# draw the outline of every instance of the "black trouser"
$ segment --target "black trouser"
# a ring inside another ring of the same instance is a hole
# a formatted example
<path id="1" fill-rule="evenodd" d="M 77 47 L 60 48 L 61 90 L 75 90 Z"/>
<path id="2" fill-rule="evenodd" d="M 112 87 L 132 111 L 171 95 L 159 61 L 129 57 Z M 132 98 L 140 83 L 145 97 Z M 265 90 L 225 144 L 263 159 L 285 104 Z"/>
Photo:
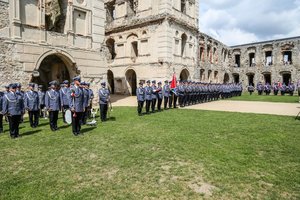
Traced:
<path id="1" fill-rule="evenodd" d="M 158 104 L 157 105 L 158 111 L 161 111 L 162 99 L 158 98 Z"/>
<path id="2" fill-rule="evenodd" d="M 58 130 L 57 129 L 57 125 L 58 115 L 59 111 L 49 111 L 49 117 L 50 127 L 52 131 Z"/>
<path id="3" fill-rule="evenodd" d="M 155 112 L 155 108 L 157 99 L 155 98 L 153 99 L 152 100 L 151 108 L 152 112 Z"/>
<path id="4" fill-rule="evenodd" d="M 39 124 L 39 111 L 28 111 L 29 118 L 30 124 L 30 125 L 32 128 L 36 128 Z"/>
<path id="5" fill-rule="evenodd" d="M 81 127 L 81 122 L 83 113 L 81 112 L 75 112 L 75 116 L 73 111 L 72 114 L 72 131 L 74 135 L 78 135 L 80 133 Z"/>
<path id="6" fill-rule="evenodd" d="M 82 124 L 84 124 L 85 125 L 87 121 L 88 115 L 88 107 L 86 107 L 85 110 L 85 112 L 83 112 L 82 117 Z"/>
<path id="7" fill-rule="evenodd" d="M 44 110 L 43 109 L 45 108 L 45 104 L 41 104 L 40 107 L 40 111 L 39 109 L 40 114 L 40 118 L 41 117 L 46 117 L 46 111 L 44 114 Z M 45 114 L 45 116 L 43 115 Z"/>
<path id="8" fill-rule="evenodd" d="M 141 115 L 142 114 L 142 110 L 144 105 L 144 101 L 138 101 L 138 107 L 137 111 L 138 109 L 138 114 Z"/>
<path id="9" fill-rule="evenodd" d="M 0 133 L 4 132 L 3 131 L 3 116 L 4 115 L 0 114 Z"/>
<path id="10" fill-rule="evenodd" d="M 19 126 L 21 118 L 21 115 L 15 115 L 11 116 L 8 116 L 9 123 L 10 135 L 12 137 L 18 137 L 19 135 Z"/>
<path id="11" fill-rule="evenodd" d="M 274 90 L 274 95 L 277 96 L 278 94 L 278 90 Z"/>
<path id="12" fill-rule="evenodd" d="M 182 107 L 184 106 L 183 103 L 184 96 L 182 95 L 180 95 L 179 98 L 179 106 Z"/>
<path id="13" fill-rule="evenodd" d="M 178 96 L 174 95 L 174 99 L 173 106 L 175 108 L 177 108 L 177 102 Z"/>
<path id="14" fill-rule="evenodd" d="M 146 100 L 146 113 L 148 114 L 150 111 L 150 106 L 152 102 L 152 100 Z"/>
<path id="15" fill-rule="evenodd" d="M 169 95 L 169 108 L 172 108 L 173 102 L 173 96 L 175 95 L 171 95 L 170 97 Z"/>
<path id="16" fill-rule="evenodd" d="M 65 117 L 65 113 L 68 108 L 69 110 L 69 105 L 64 105 L 62 106 L 63 108 L 62 112 L 63 122 L 66 123 Z"/>
<path id="17" fill-rule="evenodd" d="M 107 115 L 108 105 L 106 104 L 100 104 L 100 117 L 102 122 L 107 120 Z"/>
<path id="18" fill-rule="evenodd" d="M 285 95 L 285 91 L 281 91 L 281 95 L 284 96 Z"/>
<path id="19" fill-rule="evenodd" d="M 169 100 L 169 99 L 170 98 L 165 96 L 164 99 L 164 109 L 167 109 L 167 105 Z"/>

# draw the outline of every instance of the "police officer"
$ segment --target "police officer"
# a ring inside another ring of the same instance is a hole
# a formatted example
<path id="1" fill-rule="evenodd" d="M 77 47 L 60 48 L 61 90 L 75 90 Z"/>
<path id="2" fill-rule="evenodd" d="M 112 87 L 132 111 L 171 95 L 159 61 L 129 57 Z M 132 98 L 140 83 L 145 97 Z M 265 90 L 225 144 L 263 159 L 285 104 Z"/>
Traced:
<path id="1" fill-rule="evenodd" d="M 80 134 L 81 126 L 81 122 L 83 114 L 85 110 L 85 107 L 84 107 L 86 103 L 85 101 L 83 89 L 84 88 L 80 87 L 81 78 L 78 76 L 73 78 L 74 85 L 71 86 L 70 91 L 70 95 L 69 102 L 70 108 L 72 112 L 72 131 L 74 135 L 74 136 L 78 136 Z"/>
<path id="2" fill-rule="evenodd" d="M 169 109 L 172 108 L 174 96 L 174 93 L 171 91 L 174 90 L 170 88 L 169 99 Z M 173 81 L 169 81 L 169 86 L 172 82 Z"/>
<path id="3" fill-rule="evenodd" d="M 10 91 L 4 95 L 3 101 L 3 105 L 2 110 L 3 115 L 7 115 L 9 122 L 10 135 L 12 139 L 19 137 L 19 126 L 21 118 L 21 117 L 24 113 L 24 104 L 23 99 L 20 94 L 19 96 L 16 92 L 17 86 L 17 84 L 10 84 Z"/>
<path id="4" fill-rule="evenodd" d="M 85 125 L 87 121 L 87 114 L 89 103 L 89 91 L 86 87 L 87 83 L 86 85 L 86 82 L 82 82 L 81 86 L 83 90 L 84 98 L 84 111 L 82 117 L 82 124 Z"/>
<path id="5" fill-rule="evenodd" d="M 99 91 L 99 99 L 100 109 L 100 113 L 101 121 L 103 122 L 107 120 L 108 102 L 109 104 L 110 98 L 110 93 L 108 89 L 106 87 L 106 83 L 104 82 L 101 83 L 102 88 Z"/>
<path id="6" fill-rule="evenodd" d="M 40 117 L 46 117 L 46 112 L 44 111 L 45 105 L 45 92 L 43 90 L 43 86 L 41 85 L 39 85 L 38 88 L 39 104 L 39 113 Z"/>
<path id="7" fill-rule="evenodd" d="M 93 90 L 91 89 L 90 88 L 90 83 L 86 83 L 86 88 L 88 89 L 89 93 L 88 109 L 87 112 L 88 118 L 91 118 L 91 113 L 92 107 L 94 96 Z"/>
<path id="8" fill-rule="evenodd" d="M 32 128 L 36 128 L 38 126 L 39 122 L 39 96 L 37 92 L 33 90 L 35 85 L 34 83 L 30 83 L 29 82 L 28 87 L 29 90 L 25 93 L 24 98 L 24 106 L 26 111 L 27 109 L 29 117 L 30 125 Z"/>
<path id="9" fill-rule="evenodd" d="M 139 117 L 140 116 L 142 115 L 142 111 L 145 100 L 146 95 L 145 88 L 143 88 L 143 82 L 140 82 L 139 84 L 139 88 L 136 89 L 137 99 L 138 105 L 138 109 L 137 109 Z"/>
<path id="10" fill-rule="evenodd" d="M 184 96 L 185 90 L 183 84 L 182 80 L 181 82 L 180 80 L 178 88 L 179 100 L 179 105 L 180 107 L 184 107 L 185 106 L 184 103 Z"/>
<path id="11" fill-rule="evenodd" d="M 153 114 L 155 111 L 156 104 L 158 97 L 156 82 L 154 79 L 152 82 L 152 87 L 151 85 L 152 91 L 152 99 L 151 110 Z"/>
<path id="12" fill-rule="evenodd" d="M 3 133 L 3 118 L 2 107 L 4 95 L 4 92 L 0 92 L 0 133 Z"/>
<path id="13" fill-rule="evenodd" d="M 168 82 L 170 81 L 166 80 L 165 83 L 165 85 L 163 87 L 164 104 L 164 108 L 166 111 L 167 107 L 168 101 L 169 100 L 170 90 L 170 86 Z"/>
<path id="14" fill-rule="evenodd" d="M 66 123 L 65 116 L 65 112 L 70 108 L 69 106 L 70 90 L 69 86 L 69 82 L 70 81 L 66 80 L 62 82 L 64 83 L 63 84 L 59 91 L 60 96 L 61 106 L 62 112 L 63 122 Z"/>
<path id="15" fill-rule="evenodd" d="M 52 131 L 56 131 L 58 130 L 57 123 L 59 111 L 61 108 L 61 103 L 59 91 L 57 91 L 57 89 L 58 83 L 55 81 L 53 81 L 49 83 L 49 84 L 51 88 L 50 90 L 46 92 L 45 99 L 45 106 L 49 113 L 50 128 Z"/>
<path id="16" fill-rule="evenodd" d="M 157 106 L 159 113 L 161 111 L 161 107 L 163 98 L 162 83 L 160 82 L 158 82 L 157 93 L 157 101 L 158 101 Z"/>
<path id="17" fill-rule="evenodd" d="M 16 83 L 17 88 L 16 89 L 16 94 L 20 96 L 22 99 L 24 103 L 24 96 L 25 92 L 22 90 L 22 86 L 21 83 Z M 23 123 L 24 119 L 23 120 L 24 116 L 24 112 L 21 116 L 20 123 Z"/>
<path id="18" fill-rule="evenodd" d="M 150 80 L 149 80 L 145 83 L 147 83 L 147 86 L 145 88 L 145 92 L 146 108 L 146 114 L 149 114 L 150 112 L 150 106 L 152 102 L 152 87 L 150 85 Z"/>
<path id="19" fill-rule="evenodd" d="M 251 96 L 254 91 L 254 87 L 251 83 L 248 87 L 248 91 L 250 94 Z"/>
<path id="20" fill-rule="evenodd" d="M 173 108 L 177 109 L 175 108 L 177 108 L 177 104 L 178 96 L 179 95 L 178 92 L 178 82 L 176 82 L 176 87 L 171 90 L 173 91 L 170 91 L 174 94 L 173 97 Z"/>

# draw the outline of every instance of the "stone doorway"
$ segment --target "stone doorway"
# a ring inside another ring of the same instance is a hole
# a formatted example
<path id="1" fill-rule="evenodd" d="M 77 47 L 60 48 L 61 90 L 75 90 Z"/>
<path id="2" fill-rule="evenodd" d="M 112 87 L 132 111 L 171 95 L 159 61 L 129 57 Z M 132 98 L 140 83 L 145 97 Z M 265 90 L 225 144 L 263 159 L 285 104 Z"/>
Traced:
<path id="1" fill-rule="evenodd" d="M 130 95 L 134 96 L 136 95 L 137 83 L 137 79 L 136 72 L 133 70 L 131 69 L 127 71 L 125 75 L 128 87 L 128 90 L 130 91 L 128 91 Z"/>
<path id="2" fill-rule="evenodd" d="M 187 69 L 183 69 L 180 74 L 180 80 L 183 81 L 187 81 L 189 78 L 189 71 Z"/>
<path id="3" fill-rule="evenodd" d="M 233 74 L 233 77 L 234 83 L 238 84 L 240 82 L 240 78 L 239 74 Z"/>
<path id="4" fill-rule="evenodd" d="M 247 74 L 248 80 L 248 85 L 256 86 L 254 84 L 254 74 Z"/>
<path id="5" fill-rule="evenodd" d="M 266 85 L 268 83 L 271 84 L 271 74 L 270 73 L 266 73 L 265 75 L 264 73 L 264 81 Z"/>
<path id="6" fill-rule="evenodd" d="M 114 80 L 114 75 L 112 71 L 110 70 L 108 70 L 107 73 L 107 77 L 108 83 L 110 90 L 111 94 L 114 94 L 115 93 Z"/>
<path id="7" fill-rule="evenodd" d="M 224 75 L 223 83 L 225 84 L 229 83 L 230 77 L 229 79 L 229 75 L 230 74 L 226 73 Z"/>
<path id="8" fill-rule="evenodd" d="M 67 63 L 62 60 L 62 58 L 57 55 L 53 54 L 44 58 L 41 63 L 37 71 L 38 71 L 39 75 L 38 77 L 33 77 L 32 82 L 33 82 L 39 85 L 43 85 L 45 87 L 42 89 L 46 90 L 48 88 L 49 82 L 55 80 L 61 83 L 65 80 L 66 80 L 70 81 L 71 79 L 70 73 L 68 69 L 68 67 L 72 67 L 67 65 Z"/>
<path id="9" fill-rule="evenodd" d="M 291 74 L 289 73 L 283 73 L 282 76 L 282 83 L 285 83 L 286 85 L 290 84 L 288 83 L 291 82 Z"/>

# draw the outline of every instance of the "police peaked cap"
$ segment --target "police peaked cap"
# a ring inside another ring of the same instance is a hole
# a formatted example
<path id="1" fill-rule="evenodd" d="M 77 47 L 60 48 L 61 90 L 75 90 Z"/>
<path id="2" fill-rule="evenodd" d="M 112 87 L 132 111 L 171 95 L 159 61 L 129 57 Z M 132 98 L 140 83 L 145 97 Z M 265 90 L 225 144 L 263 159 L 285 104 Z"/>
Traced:
<path id="1" fill-rule="evenodd" d="M 170 81 L 166 80 L 163 82 L 167 83 Z"/>
<path id="2" fill-rule="evenodd" d="M 29 83 L 28 86 L 30 87 L 34 87 L 36 85 L 33 83 Z"/>
<path id="3" fill-rule="evenodd" d="M 162 84 L 159 80 L 158 84 Z"/>
<path id="4" fill-rule="evenodd" d="M 151 82 L 155 84 L 157 82 L 154 80 Z"/>
<path id="5" fill-rule="evenodd" d="M 104 86 L 106 85 L 106 82 L 102 82 L 101 85 Z"/>
<path id="6" fill-rule="evenodd" d="M 9 88 L 16 89 L 17 88 L 17 84 L 15 83 L 13 83 L 9 85 Z"/>
<path id="7" fill-rule="evenodd" d="M 73 78 L 73 81 L 77 81 L 81 82 L 81 80 L 80 76 L 77 76 Z"/>
<path id="8" fill-rule="evenodd" d="M 67 80 L 63 81 L 63 84 L 69 84 L 69 82 L 70 81 Z"/>
<path id="9" fill-rule="evenodd" d="M 147 79 L 147 83 L 150 83 L 152 81 L 148 80 Z"/>

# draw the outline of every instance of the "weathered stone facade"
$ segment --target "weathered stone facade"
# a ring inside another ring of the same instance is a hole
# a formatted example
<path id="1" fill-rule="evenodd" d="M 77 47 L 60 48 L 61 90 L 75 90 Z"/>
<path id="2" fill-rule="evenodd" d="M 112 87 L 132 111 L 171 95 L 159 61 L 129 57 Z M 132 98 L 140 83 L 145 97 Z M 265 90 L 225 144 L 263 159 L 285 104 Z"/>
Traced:
<path id="1" fill-rule="evenodd" d="M 259 82 L 265 83 L 284 82 L 287 84 L 291 81 L 295 82 L 300 79 L 300 37 L 288 38 L 241 45 L 229 47 L 203 33 L 199 33 L 199 54 L 200 72 L 197 76 L 201 81 L 221 83 L 232 82 L 242 82 L 245 89 L 250 84 L 255 85 Z"/>
<path id="2" fill-rule="evenodd" d="M 150 79 L 159 81 L 170 80 L 174 71 L 184 79 L 194 79 L 193 76 L 197 67 L 197 57 L 198 45 L 197 41 L 198 31 L 198 1 L 181 1 L 185 3 L 182 5 L 180 0 L 168 1 L 170 0 L 107 0 L 105 3 L 107 11 L 106 37 L 107 41 L 106 44 L 109 50 L 108 75 L 108 80 L 113 92 L 121 94 L 135 94 L 137 82 Z"/>
<path id="3" fill-rule="evenodd" d="M 0 84 L 3 85 L 9 82 L 19 82 L 26 84 L 31 81 L 41 84 L 47 87 L 49 81 L 69 79 L 77 75 L 81 75 L 83 79 L 92 83 L 92 86 L 98 86 L 100 81 L 106 77 L 107 68 L 105 56 L 99 52 L 103 47 L 103 43 L 105 38 L 104 27 L 105 22 L 104 7 L 104 2 L 100 0 L 86 1 L 74 0 L 14 0 L 6 1 L 0 0 L 0 13 L 1 17 L 0 26 L 0 55 L 1 57 L 0 66 L 2 70 Z M 50 7 L 52 11 L 46 9 Z"/>

